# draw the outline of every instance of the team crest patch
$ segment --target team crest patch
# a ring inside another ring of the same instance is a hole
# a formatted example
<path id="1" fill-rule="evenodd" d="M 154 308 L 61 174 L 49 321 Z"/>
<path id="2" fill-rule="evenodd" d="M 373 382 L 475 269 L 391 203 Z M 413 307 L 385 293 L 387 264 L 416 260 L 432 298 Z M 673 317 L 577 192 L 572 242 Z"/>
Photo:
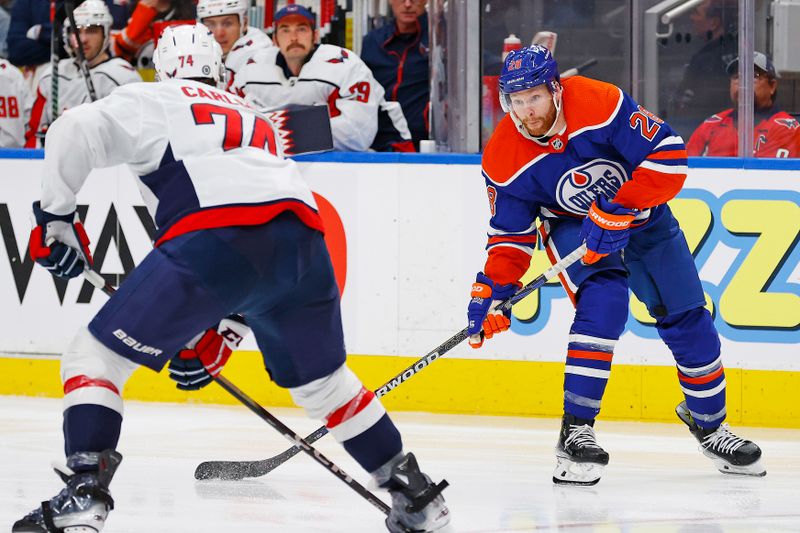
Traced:
<path id="1" fill-rule="evenodd" d="M 558 203 L 565 211 L 580 215 L 585 215 L 597 195 L 603 195 L 612 199 L 623 183 L 630 179 L 622 166 L 615 162 L 603 159 L 597 159 L 569 170 L 560 177 L 556 187 L 556 198 Z"/>
<path id="2" fill-rule="evenodd" d="M 555 150 L 560 151 L 563 147 L 564 146 L 562 140 L 556 136 L 551 143 L 552 146 Z"/>
<path id="3" fill-rule="evenodd" d="M 776 118 L 775 122 L 791 130 L 796 129 L 799 127 L 798 121 L 792 118 Z"/>
<path id="4" fill-rule="evenodd" d="M 328 59 L 327 62 L 332 63 L 344 63 L 349 57 L 349 56 L 346 50 L 342 49 L 341 52 L 340 56 L 336 58 Z"/>

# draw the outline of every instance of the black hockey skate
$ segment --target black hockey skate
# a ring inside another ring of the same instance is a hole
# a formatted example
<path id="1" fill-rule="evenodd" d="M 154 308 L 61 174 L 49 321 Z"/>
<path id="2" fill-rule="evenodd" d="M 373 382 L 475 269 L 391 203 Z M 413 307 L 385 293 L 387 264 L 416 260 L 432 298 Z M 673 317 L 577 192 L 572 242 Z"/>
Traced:
<path id="1" fill-rule="evenodd" d="M 386 520 L 388 530 L 395 533 L 447 532 L 451 516 L 441 493 L 449 484 L 443 479 L 438 485 L 433 483 L 429 477 L 420 471 L 416 458 L 411 452 L 403 456 L 398 456 L 396 461 L 383 466 L 372 475 L 383 487 L 389 490 L 392 500 L 392 509 Z"/>
<path id="2" fill-rule="evenodd" d="M 95 452 L 84 452 L 76 453 L 68 457 L 66 467 L 56 467 L 55 471 L 67 485 L 60 493 L 15 523 L 11 533 L 95 533 L 101 531 L 108 513 L 115 507 L 108 488 L 111 480 L 122 458 L 121 454 L 109 449 L 101 453 Z"/>
<path id="3" fill-rule="evenodd" d="M 760 460 L 761 456 L 761 449 L 753 442 L 739 437 L 731 432 L 727 422 L 714 429 L 705 429 L 698 426 L 693 419 L 684 400 L 676 408 L 676 414 L 688 427 L 700 444 L 699 449 L 706 456 L 710 458 L 720 472 L 727 474 L 736 474 L 762 477 L 766 475 L 766 470 Z"/>
<path id="4" fill-rule="evenodd" d="M 594 485 L 599 482 L 602 473 L 609 460 L 609 454 L 597 444 L 593 426 L 595 420 L 581 419 L 565 413 L 562 420 L 562 425 L 556 450 L 557 465 L 553 475 L 553 482 L 557 484 L 588 485 Z"/>

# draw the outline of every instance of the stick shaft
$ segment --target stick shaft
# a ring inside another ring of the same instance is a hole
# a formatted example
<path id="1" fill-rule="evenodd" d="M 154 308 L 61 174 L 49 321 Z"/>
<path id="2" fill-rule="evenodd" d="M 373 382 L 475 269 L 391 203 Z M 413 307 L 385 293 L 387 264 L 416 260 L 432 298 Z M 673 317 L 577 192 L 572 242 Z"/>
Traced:
<path id="1" fill-rule="evenodd" d="M 213 380 L 235 398 L 277 431 L 293 444 L 293 448 L 304 451 L 317 462 L 388 517 L 391 508 L 352 477 L 298 435 L 222 375 L 212 376 Z M 116 292 L 115 288 L 106 282 L 100 274 L 87 268 L 84 272 L 85 278 L 97 288 L 110 296 Z"/>
<path id="2" fill-rule="evenodd" d="M 70 32 L 74 33 L 77 42 L 76 51 L 78 59 L 78 65 L 85 82 L 91 101 L 94 102 L 97 100 L 97 95 L 86 59 L 82 47 L 80 40 L 80 34 L 74 18 L 74 0 L 65 0 L 65 7 L 70 24 Z"/>
<path id="3" fill-rule="evenodd" d="M 383 501 L 379 499 L 334 463 L 327 458 L 284 424 L 234 385 L 223 376 L 218 375 L 213 378 L 219 385 L 282 435 L 296 447 L 300 448 L 321 465 L 382 512 L 388 516 L 390 509 Z"/>
<path id="4" fill-rule="evenodd" d="M 50 53 L 51 75 L 51 92 L 50 96 L 51 114 L 51 122 L 55 120 L 59 114 L 58 96 L 59 90 L 59 70 L 58 65 L 60 59 L 58 53 L 58 42 L 61 24 L 57 16 L 57 5 L 56 0 L 50 0 L 50 7 L 51 33 Z"/>
<path id="5" fill-rule="evenodd" d="M 219 477 L 231 479 L 240 479 L 246 477 L 259 477 L 267 474 L 299 453 L 301 449 L 295 446 L 267 459 L 255 461 L 209 461 L 199 464 L 194 475 L 198 479 L 205 479 Z M 413 363 L 374 391 L 377 397 L 384 396 L 415 375 L 468 337 L 468 329 L 464 328 L 427 354 Z M 525 298 L 580 259 L 586 252 L 585 243 L 550 267 L 536 278 L 524 286 L 499 307 L 507 310 Z M 329 433 L 325 426 L 321 426 L 304 438 L 309 445 Z"/>

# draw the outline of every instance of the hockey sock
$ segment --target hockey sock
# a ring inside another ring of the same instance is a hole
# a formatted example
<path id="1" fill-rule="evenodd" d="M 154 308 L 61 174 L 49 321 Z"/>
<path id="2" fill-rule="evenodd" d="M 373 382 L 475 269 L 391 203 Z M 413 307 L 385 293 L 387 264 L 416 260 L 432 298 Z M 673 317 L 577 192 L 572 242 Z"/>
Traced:
<path id="1" fill-rule="evenodd" d="M 352 438 L 342 442 L 345 449 L 367 472 L 373 472 L 399 454 L 402 450 L 402 441 L 400 433 L 388 415 L 384 414 L 372 427 Z"/>
<path id="2" fill-rule="evenodd" d="M 582 419 L 595 419 L 599 413 L 603 395 L 610 373 L 614 347 L 623 330 L 627 316 L 628 287 L 624 273 L 613 271 L 602 271 L 593 275 L 582 283 L 577 294 L 575 318 L 570 331 L 564 382 L 564 408 L 565 412 Z"/>
<path id="3" fill-rule="evenodd" d="M 115 449 L 119 438 L 122 419 L 123 403 L 116 386 L 110 380 L 99 378 L 91 378 L 85 375 L 78 375 L 66 380 L 64 384 L 64 418 L 63 427 L 65 442 L 65 452 L 67 456 L 77 452 L 101 452 L 107 449 Z"/>
<path id="4" fill-rule="evenodd" d="M 373 392 L 365 388 L 361 382 L 344 364 L 341 367 L 329 375 L 301 386 L 289 389 L 295 402 L 306 409 L 310 417 L 323 419 L 327 428 L 333 436 L 365 470 L 372 473 L 402 451 L 402 441 L 399 433 L 380 402 Z"/>
<path id="5" fill-rule="evenodd" d="M 103 406 L 91 404 L 82 404 L 69 407 L 64 411 L 63 424 L 65 443 L 65 452 L 68 457 L 77 452 L 100 452 L 107 449 L 116 449 L 121 429 L 122 414 Z"/>
<path id="6" fill-rule="evenodd" d="M 590 419 L 595 419 L 599 413 L 602 399 L 610 372 L 612 362 L 614 341 L 585 335 L 571 334 L 570 338 L 580 338 L 580 341 L 569 342 L 565 371 L 564 392 L 564 408 L 566 412 L 579 418 Z"/>
<path id="7" fill-rule="evenodd" d="M 687 406 L 696 424 L 704 429 L 714 429 L 724 421 L 726 414 L 726 381 L 720 353 L 720 342 L 710 314 L 705 308 L 696 308 L 685 312 L 666 316 L 658 321 L 657 328 L 660 335 L 673 353 L 677 365 L 679 382 L 685 397 Z"/>

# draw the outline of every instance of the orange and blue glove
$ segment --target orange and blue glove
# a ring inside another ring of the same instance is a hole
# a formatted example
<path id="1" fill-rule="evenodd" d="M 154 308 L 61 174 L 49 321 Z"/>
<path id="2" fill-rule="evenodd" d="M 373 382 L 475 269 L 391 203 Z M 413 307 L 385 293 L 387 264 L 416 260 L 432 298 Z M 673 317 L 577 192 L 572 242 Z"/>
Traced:
<path id="1" fill-rule="evenodd" d="M 591 264 L 595 263 L 605 256 L 623 249 L 628 243 L 630 235 L 630 227 L 636 215 L 637 211 L 615 203 L 602 196 L 598 196 L 591 206 L 582 224 L 580 240 L 586 243 L 587 251 L 582 260 L 584 264 Z"/>
<path id="2" fill-rule="evenodd" d="M 476 276 L 476 281 L 472 286 L 471 299 L 468 305 L 468 325 L 469 343 L 471 347 L 478 348 L 482 346 L 484 338 L 490 339 L 495 334 L 508 330 L 510 326 L 511 309 L 504 311 L 497 308 L 501 303 L 514 295 L 518 287 L 514 284 L 501 285 L 496 283 L 480 271 Z"/>

